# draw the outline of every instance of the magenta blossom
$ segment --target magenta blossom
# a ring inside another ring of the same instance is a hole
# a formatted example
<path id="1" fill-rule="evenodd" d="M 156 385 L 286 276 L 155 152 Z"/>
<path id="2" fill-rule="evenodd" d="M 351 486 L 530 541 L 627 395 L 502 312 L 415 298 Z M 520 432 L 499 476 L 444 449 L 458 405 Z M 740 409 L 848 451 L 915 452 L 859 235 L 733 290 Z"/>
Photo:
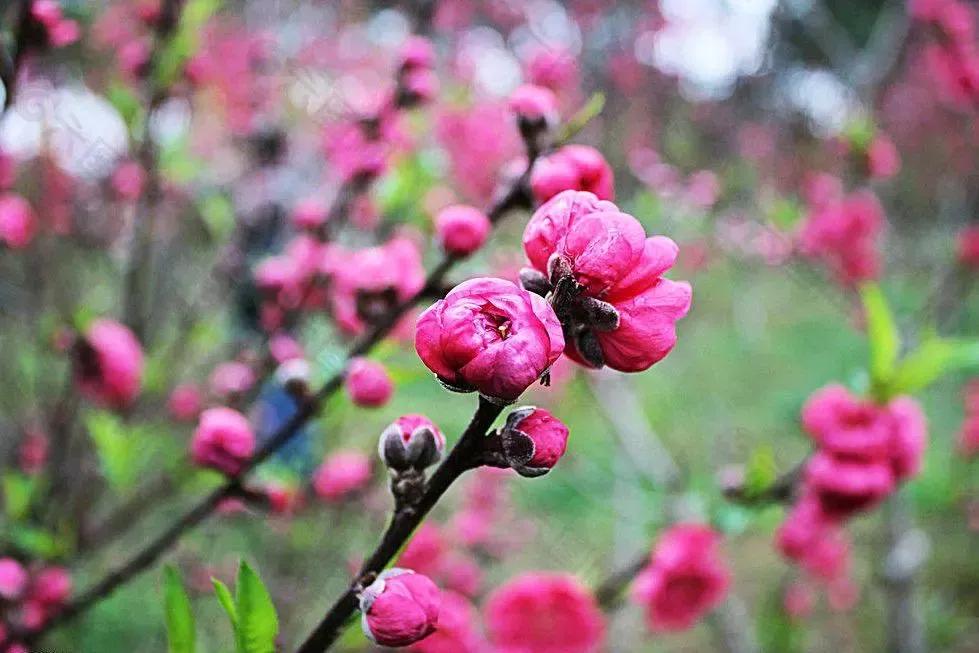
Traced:
<path id="1" fill-rule="evenodd" d="M 730 572 L 718 549 L 720 536 L 708 527 L 697 524 L 681 524 L 672 527 L 660 538 L 652 554 L 649 564 L 636 579 L 632 594 L 633 600 L 646 608 L 647 623 L 653 631 L 674 631 L 688 629 L 699 619 L 722 601 L 730 586 Z"/>
<path id="2" fill-rule="evenodd" d="M 485 618 L 489 636 L 496 653 L 596 653 L 600 648 L 605 632 L 605 620 L 592 595 L 575 577 L 565 574 L 532 572 L 523 574 L 497 589 L 487 600 Z"/>
<path id="3" fill-rule="evenodd" d="M 563 351 L 564 341 L 560 325 L 552 308 L 541 297 L 532 294 L 505 280 L 489 278 L 476 278 L 460 284 L 423 313 L 417 321 L 415 344 L 418 355 L 446 386 L 465 392 L 477 390 L 485 396 L 508 401 L 514 400 L 541 376 Z"/>
<path id="4" fill-rule="evenodd" d="M 23 565 L 13 558 L 5 557 L 0 559 L 0 598 L 10 601 L 16 600 L 20 598 L 26 589 L 28 582 L 28 574 Z"/>
<path id="5" fill-rule="evenodd" d="M 857 191 L 838 201 L 834 201 L 813 209 L 806 218 L 800 234 L 800 246 L 802 253 L 808 256 L 821 259 L 844 285 L 850 285 L 876 278 L 880 274 L 881 263 L 878 248 L 878 239 L 885 220 L 882 207 L 872 191 Z"/>
<path id="6" fill-rule="evenodd" d="M 168 399 L 168 409 L 170 414 L 175 420 L 183 422 L 190 422 L 196 419 L 201 410 L 202 404 L 200 392 L 197 386 L 191 383 L 184 383 L 177 386 L 172 390 Z"/>
<path id="7" fill-rule="evenodd" d="M 614 204 L 587 192 L 564 191 L 539 208 L 528 222 L 523 238 L 524 248 L 532 268 L 521 273 L 525 286 L 539 292 L 546 292 L 562 277 L 570 277 L 576 289 L 571 302 L 559 310 L 567 342 L 566 354 L 575 361 L 594 367 L 605 365 L 624 372 L 641 372 L 665 357 L 676 344 L 676 322 L 689 311 L 692 290 L 686 282 L 675 282 L 661 276 L 675 264 L 678 249 L 674 241 L 662 236 L 647 237 L 644 228 L 635 218 L 618 210 Z"/>
<path id="8" fill-rule="evenodd" d="M 437 239 L 444 251 L 456 256 L 467 256 L 480 249 L 485 242 L 492 227 L 489 218 L 481 211 L 473 207 L 465 205 L 454 205 L 443 208 L 434 219 Z"/>
<path id="9" fill-rule="evenodd" d="M 972 268 L 979 269 L 979 226 L 971 226 L 963 229 L 959 232 L 957 240 L 957 258 L 960 264 Z"/>
<path id="10" fill-rule="evenodd" d="M 75 378 L 81 393 L 90 400 L 101 405 L 119 409 L 129 406 L 139 393 L 142 375 L 143 355 L 139 342 L 127 327 L 113 320 L 98 319 L 91 324 L 83 337 L 78 340 L 75 349 Z"/>
<path id="11" fill-rule="evenodd" d="M 568 427 L 547 411 L 533 406 L 520 408 L 511 412 L 501 433 L 502 446 L 505 459 L 510 466 L 523 476 L 537 476 L 547 473 L 565 453 L 569 434 Z"/>
<path id="12" fill-rule="evenodd" d="M 406 569 L 392 568 L 381 573 L 371 585 L 364 589 L 359 598 L 363 632 L 373 642 L 382 646 L 401 647 L 418 642 L 435 631 L 439 616 L 441 599 L 439 590 L 432 581 L 425 576 Z"/>
<path id="13" fill-rule="evenodd" d="M 48 608 L 56 608 L 62 605 L 70 596 L 73 584 L 70 572 L 62 566 L 50 566 L 42 569 L 36 573 L 31 583 L 30 598 Z"/>
<path id="14" fill-rule="evenodd" d="M 384 405 L 390 398 L 394 389 L 393 383 L 385 367 L 379 363 L 360 356 L 350 361 L 347 370 L 344 383 L 348 395 L 355 405 L 366 407 L 378 407 Z"/>
<path id="15" fill-rule="evenodd" d="M 297 228 L 307 230 L 313 230 L 317 229 L 323 225 L 327 219 L 328 210 L 319 200 L 312 198 L 300 200 L 293 208 L 291 219 L 293 223 Z"/>
<path id="16" fill-rule="evenodd" d="M 250 389 L 256 381 L 255 373 L 248 364 L 240 361 L 227 361 L 216 366 L 210 375 L 209 382 L 211 393 L 215 396 L 222 399 L 239 397 Z"/>
<path id="17" fill-rule="evenodd" d="M 142 167 L 135 161 L 125 161 L 116 168 L 111 177 L 111 186 L 117 197 L 127 201 L 134 201 L 139 198 L 143 191 L 145 180 L 145 174 Z"/>
<path id="18" fill-rule="evenodd" d="M 205 410 L 201 415 L 198 426 L 191 442 L 191 451 L 194 462 L 199 465 L 217 470 L 229 475 L 238 474 L 255 452 L 255 437 L 247 418 L 235 410 L 225 407 L 216 407 Z"/>
<path id="19" fill-rule="evenodd" d="M 521 120 L 533 124 L 548 126 L 554 125 L 558 120 L 558 103 L 553 91 L 545 87 L 528 84 L 519 87 L 510 95 L 508 104 L 511 111 Z"/>
<path id="20" fill-rule="evenodd" d="M 339 451 L 329 456 L 314 473 L 313 480 L 313 488 L 317 495 L 323 499 L 330 502 L 342 500 L 363 489 L 369 481 L 371 476 L 371 470 L 370 459 L 363 453 L 356 451 Z"/>
<path id="21" fill-rule="evenodd" d="M 33 239 L 37 226 L 37 220 L 31 207 L 25 199 L 18 195 L 11 193 L 0 195 L 0 242 L 13 249 L 21 249 L 27 247 Z"/>
<path id="22" fill-rule="evenodd" d="M 587 191 L 604 200 L 614 200 L 614 176 L 610 166 L 599 151 L 592 147 L 581 145 L 567 145 L 539 160 L 533 168 L 530 182 L 533 193 L 538 202 L 545 202 L 561 192 L 567 190 Z"/>
<path id="23" fill-rule="evenodd" d="M 818 501 L 822 512 L 828 517 L 834 519 L 845 519 L 857 513 L 873 508 L 894 490 L 895 484 L 894 474 L 887 461 L 854 459 L 835 456 L 822 450 L 815 455 L 807 462 L 804 481 L 806 490 L 811 492 Z"/>

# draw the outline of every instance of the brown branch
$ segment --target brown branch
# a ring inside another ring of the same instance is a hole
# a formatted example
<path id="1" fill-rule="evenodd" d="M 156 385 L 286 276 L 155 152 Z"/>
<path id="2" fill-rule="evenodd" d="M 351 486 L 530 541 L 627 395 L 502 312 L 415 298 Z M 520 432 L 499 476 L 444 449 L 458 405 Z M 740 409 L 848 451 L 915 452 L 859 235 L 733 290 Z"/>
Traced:
<path id="1" fill-rule="evenodd" d="M 503 406 L 480 397 L 478 407 L 470 423 L 444 462 L 439 466 L 426 485 L 424 492 L 417 502 L 403 506 L 395 512 L 387 529 L 378 545 L 362 567 L 350 586 L 335 602 L 315 629 L 298 649 L 298 653 L 319 653 L 328 649 L 341 635 L 346 624 L 358 607 L 357 593 L 369 583 L 391 562 L 437 502 L 454 481 L 466 471 L 476 466 L 482 442 L 493 423 L 503 410 Z"/>

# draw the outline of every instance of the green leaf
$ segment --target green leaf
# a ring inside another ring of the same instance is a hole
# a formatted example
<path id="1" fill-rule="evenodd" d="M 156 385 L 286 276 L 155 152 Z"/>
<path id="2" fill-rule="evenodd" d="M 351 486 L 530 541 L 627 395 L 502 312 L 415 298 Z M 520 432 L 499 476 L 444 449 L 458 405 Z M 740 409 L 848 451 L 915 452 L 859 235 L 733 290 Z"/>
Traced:
<path id="1" fill-rule="evenodd" d="M 919 347 L 902 361 L 895 374 L 892 384 L 894 394 L 913 394 L 927 387 L 946 373 L 961 369 L 979 368 L 979 341 L 970 340 L 944 339 L 933 336 L 922 342 Z"/>
<path id="2" fill-rule="evenodd" d="M 18 524 L 13 524 L 7 529 L 6 538 L 17 548 L 42 559 L 51 559 L 59 557 L 67 551 L 66 543 L 60 539 L 54 534 L 40 528 Z"/>
<path id="3" fill-rule="evenodd" d="M 169 653 L 194 653 L 196 646 L 196 640 L 194 618 L 189 598 L 183 585 L 179 572 L 172 565 L 167 565 L 164 569 L 164 594 Z"/>
<path id="4" fill-rule="evenodd" d="M 199 208 L 202 218 L 213 238 L 219 241 L 223 241 L 230 235 L 235 223 L 234 209 L 232 203 L 225 195 L 217 194 L 212 194 L 203 199 L 199 204 Z"/>
<path id="5" fill-rule="evenodd" d="M 275 609 L 267 590 L 259 577 L 246 562 L 242 561 L 240 566 L 236 584 L 236 605 L 238 617 L 238 623 L 236 631 L 239 653 L 275 653 L 275 639 L 278 632 L 278 621 Z"/>
<path id="6" fill-rule="evenodd" d="M 140 466 L 136 462 L 139 447 L 144 443 L 138 433 L 127 433 L 124 423 L 114 414 L 103 411 L 95 411 L 86 416 L 85 423 L 97 450 L 103 472 L 112 487 L 117 491 L 129 489 L 134 486 L 139 477 Z"/>
<path id="7" fill-rule="evenodd" d="M 4 507 L 7 517 L 12 520 L 19 520 L 25 517 L 29 508 L 35 485 L 33 477 L 15 472 L 7 472 L 3 477 L 3 486 Z"/>
<path id="8" fill-rule="evenodd" d="M 777 468 L 773 449 L 770 445 L 762 444 L 753 450 L 746 466 L 744 481 L 744 494 L 747 499 L 756 498 L 765 492 L 777 480 Z"/>
<path id="9" fill-rule="evenodd" d="M 796 201 L 786 198 L 777 198 L 768 211 L 768 218 L 773 224 L 782 229 L 789 229 L 795 227 L 801 220 L 804 214 L 802 206 Z"/>
<path id="10" fill-rule="evenodd" d="M 135 134 L 141 128 L 143 117 L 143 111 L 141 102 L 134 92 L 127 86 L 118 82 L 112 82 L 106 91 L 107 99 L 119 113 L 128 127 L 130 134 Z"/>
<path id="11" fill-rule="evenodd" d="M 863 286 L 860 290 L 866 317 L 870 354 L 869 368 L 872 382 L 876 391 L 886 393 L 886 389 L 895 372 L 900 346 L 900 338 L 897 327 L 885 297 L 877 284 L 870 283 Z M 887 400 L 888 396 L 881 396 L 880 399 Z"/>
<path id="12" fill-rule="evenodd" d="M 233 628 L 237 631 L 237 625 L 238 617 L 234 599 L 226 585 L 216 578 L 211 578 L 218 599 L 224 609 L 228 615 Z"/>
<path id="13" fill-rule="evenodd" d="M 593 119 L 600 114 L 604 107 L 606 100 L 605 95 L 599 92 L 592 94 L 587 103 L 570 118 L 566 122 L 556 139 L 556 144 L 561 145 L 565 144 L 572 139 Z"/>

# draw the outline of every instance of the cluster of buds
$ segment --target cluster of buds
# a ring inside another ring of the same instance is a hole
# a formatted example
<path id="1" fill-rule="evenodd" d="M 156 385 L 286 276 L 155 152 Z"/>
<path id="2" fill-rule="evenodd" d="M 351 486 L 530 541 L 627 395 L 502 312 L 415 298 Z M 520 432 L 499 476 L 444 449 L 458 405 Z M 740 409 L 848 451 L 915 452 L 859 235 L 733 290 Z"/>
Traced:
<path id="1" fill-rule="evenodd" d="M 378 445 L 378 453 L 391 475 L 391 489 L 399 508 L 412 505 L 418 500 L 424 488 L 424 470 L 440 460 L 444 452 L 446 444 L 445 437 L 434 423 L 424 415 L 410 414 L 398 418 L 381 433 Z"/>
<path id="2" fill-rule="evenodd" d="M 55 566 L 48 566 L 29 569 L 13 558 L 0 558 L 0 650 L 10 653 L 26 653 L 27 648 L 16 641 L 16 633 L 41 628 L 64 604 L 72 592 L 72 581 L 67 569 Z"/>
<path id="3" fill-rule="evenodd" d="M 403 46 L 400 55 L 400 66 L 397 79 L 397 95 L 396 102 L 398 106 L 408 107 L 431 101 L 439 92 L 439 80 L 434 71 L 436 59 L 434 48 L 431 42 L 423 37 L 414 36 L 409 38 Z"/>

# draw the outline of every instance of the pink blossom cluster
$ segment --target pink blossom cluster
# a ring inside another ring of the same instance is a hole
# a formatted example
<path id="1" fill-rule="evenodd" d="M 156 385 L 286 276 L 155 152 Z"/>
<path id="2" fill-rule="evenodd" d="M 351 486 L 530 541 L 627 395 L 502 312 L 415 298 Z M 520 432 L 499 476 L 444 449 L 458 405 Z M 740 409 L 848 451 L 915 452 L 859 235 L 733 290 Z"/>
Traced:
<path id="1" fill-rule="evenodd" d="M 916 475 L 920 470 L 927 442 L 927 428 L 923 412 L 917 402 L 908 396 L 897 397 L 884 406 L 856 397 L 841 385 L 830 385 L 818 391 L 807 402 L 802 411 L 802 425 L 818 447 L 805 465 L 799 499 L 779 529 L 776 538 L 777 546 L 783 555 L 799 564 L 810 576 L 827 582 L 837 590 L 847 587 L 849 544 L 842 526 L 851 517 L 875 507 L 903 482 Z"/>
<path id="2" fill-rule="evenodd" d="M 452 591 L 471 600 L 478 596 L 483 588 L 484 574 L 476 551 L 457 539 L 455 534 L 434 522 L 428 521 L 417 530 L 397 561 L 397 566 L 411 569 L 430 577 L 441 587 Z"/>
<path id="3" fill-rule="evenodd" d="M 917 20 L 929 26 L 936 35 L 936 42 L 928 45 L 924 53 L 924 59 L 932 79 L 947 102 L 959 107 L 974 108 L 979 100 L 979 50 L 976 43 L 975 24 L 976 16 L 969 4 L 960 0 L 913 0 L 910 4 L 910 13 Z"/>
<path id="4" fill-rule="evenodd" d="M 135 400 L 140 391 L 143 368 L 143 355 L 141 345 L 130 329 L 118 322 L 108 319 L 97 319 L 90 324 L 85 332 L 77 339 L 74 349 L 74 378 L 80 393 L 89 400 L 99 405 L 120 410 L 128 408 Z"/>
<path id="5" fill-rule="evenodd" d="M 67 46 L 77 41 L 80 36 L 80 28 L 78 22 L 64 17 L 61 5 L 58 0 L 33 0 L 30 11 L 31 17 L 45 29 L 48 42 L 52 47 L 58 48 Z"/>
<path id="6" fill-rule="evenodd" d="M 838 187 L 821 188 L 809 191 L 809 211 L 804 220 L 799 236 L 799 248 L 803 255 L 821 260 L 841 284 L 849 286 L 876 278 L 880 273 L 882 266 L 879 249 L 879 237 L 885 221 L 884 212 L 876 196 L 870 190 L 863 190 L 844 195 Z"/>
<path id="7" fill-rule="evenodd" d="M 57 566 L 38 566 L 28 567 L 12 557 L 2 557 L 0 561 L 0 600 L 4 605 L 4 615 L 0 625 L 0 648 L 8 653 L 21 652 L 28 650 L 14 639 L 14 631 L 30 630 L 40 628 L 65 604 L 72 592 L 72 578 L 65 568 Z"/>
<path id="8" fill-rule="evenodd" d="M 687 630 L 725 598 L 731 581 L 731 574 L 719 551 L 720 535 L 708 527 L 700 524 L 689 523 L 672 526 L 658 540 L 647 565 L 636 578 L 632 591 L 632 600 L 645 608 L 647 624 L 653 632 Z"/>

